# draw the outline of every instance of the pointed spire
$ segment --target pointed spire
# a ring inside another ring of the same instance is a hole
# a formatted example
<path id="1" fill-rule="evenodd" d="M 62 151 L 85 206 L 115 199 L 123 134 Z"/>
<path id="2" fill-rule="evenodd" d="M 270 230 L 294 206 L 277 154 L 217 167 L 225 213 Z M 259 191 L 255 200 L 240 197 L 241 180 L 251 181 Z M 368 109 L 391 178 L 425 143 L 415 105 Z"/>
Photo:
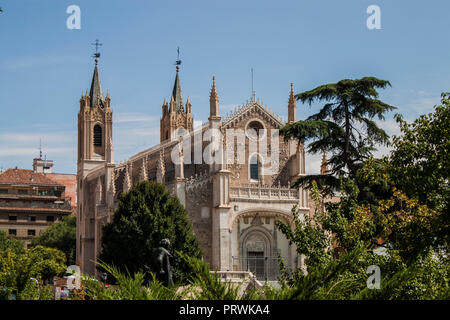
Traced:
<path id="1" fill-rule="evenodd" d="M 173 96 L 172 96 L 170 101 L 169 110 L 170 113 L 175 112 L 175 101 Z"/>
<path id="2" fill-rule="evenodd" d="M 160 152 L 160 156 L 158 161 L 157 164 L 157 168 L 156 179 L 158 183 L 164 183 L 165 171 L 164 154 L 164 150 L 163 148 Z"/>
<path id="3" fill-rule="evenodd" d="M 176 76 L 172 93 L 172 97 L 175 103 L 175 112 L 179 112 L 183 111 L 183 105 L 182 98 L 181 85 L 179 77 L 179 65 L 177 65 L 176 74 Z"/>
<path id="4" fill-rule="evenodd" d="M 143 181 L 147 180 L 147 158 L 144 158 L 142 162 L 142 165 L 140 171 L 139 177 L 139 181 Z"/>
<path id="5" fill-rule="evenodd" d="M 191 104 L 189 96 L 188 96 L 186 104 L 186 113 L 190 114 L 191 112 Z"/>
<path id="6" fill-rule="evenodd" d="M 321 166 L 321 172 L 320 170 L 321 175 L 329 174 L 328 173 L 328 169 L 327 160 L 325 152 L 323 154 Z"/>
<path id="7" fill-rule="evenodd" d="M 288 109 L 288 123 L 292 123 L 296 122 L 296 102 L 293 89 L 293 83 L 291 83 L 291 89 L 289 98 Z"/>
<path id="8" fill-rule="evenodd" d="M 115 183 L 115 171 L 113 170 L 111 170 L 111 174 L 110 187 L 109 185 L 110 189 L 110 191 L 114 196 L 116 192 Z"/>
<path id="9" fill-rule="evenodd" d="M 220 118 L 219 111 L 219 99 L 215 83 L 215 77 L 213 76 L 212 81 L 213 79 L 213 82 L 210 93 L 210 118 Z"/>
<path id="10" fill-rule="evenodd" d="M 162 106 L 162 113 L 163 115 L 168 112 L 168 105 L 166 100 L 164 99 Z"/>
<path id="11" fill-rule="evenodd" d="M 131 181 L 128 168 L 128 165 L 126 165 L 125 168 L 125 172 L 123 184 L 123 192 L 126 193 L 131 189 Z"/>
<path id="12" fill-rule="evenodd" d="M 103 107 L 104 105 L 104 98 L 102 92 L 97 64 L 97 61 L 94 70 L 92 81 L 89 95 L 91 100 L 90 101 L 91 106 L 99 106 Z"/>

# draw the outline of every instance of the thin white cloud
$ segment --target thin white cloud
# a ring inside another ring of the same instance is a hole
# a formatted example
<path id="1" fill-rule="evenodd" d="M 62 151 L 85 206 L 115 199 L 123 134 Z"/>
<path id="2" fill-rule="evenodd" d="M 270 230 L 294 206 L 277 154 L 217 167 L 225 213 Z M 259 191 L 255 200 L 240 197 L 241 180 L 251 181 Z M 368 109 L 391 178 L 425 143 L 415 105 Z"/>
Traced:
<path id="1" fill-rule="evenodd" d="M 440 102 L 440 97 L 420 97 L 420 98 L 411 103 L 410 102 L 407 106 L 413 110 L 419 115 L 426 114 L 433 112 L 433 108 L 434 106 L 439 104 Z"/>
<path id="2" fill-rule="evenodd" d="M 56 55 L 54 54 L 50 55 L 44 54 L 39 55 L 31 56 L 25 56 L 14 58 L 15 59 L 4 60 L 0 62 L 0 69 L 11 70 L 29 68 L 38 66 L 42 66 L 63 64 L 80 62 L 84 61 L 79 57 L 75 56 L 61 55 Z"/>
<path id="3" fill-rule="evenodd" d="M 159 121 L 159 117 L 150 116 L 143 113 L 135 113 L 131 112 L 127 113 L 122 113 L 118 112 L 120 113 L 114 113 L 113 116 L 113 123 L 119 124 L 120 123 L 141 122 L 148 122 Z"/>
<path id="4" fill-rule="evenodd" d="M 23 147 L 23 148 L 18 147 L 16 148 L 1 148 L 0 151 L 0 156 L 4 157 L 21 156 L 37 156 L 38 154 L 38 149 L 36 148 Z M 45 153 L 49 155 L 60 155 L 64 154 L 73 153 L 76 151 L 76 147 L 73 148 L 69 147 L 62 147 L 60 148 L 57 147 L 53 148 L 47 148 L 45 149 Z"/>
<path id="5" fill-rule="evenodd" d="M 41 140 L 43 144 L 52 143 L 59 143 L 66 142 L 76 136 L 76 132 L 36 132 L 32 133 L 24 132 L 19 132 L 15 133 L 0 133 L 0 143 L 30 143 L 34 144 L 38 147 L 39 140 Z"/>
<path id="6" fill-rule="evenodd" d="M 320 172 L 320 168 L 322 159 L 322 155 L 320 154 L 314 154 L 306 153 L 305 158 L 305 173 L 309 175 L 312 174 L 319 174 Z"/>

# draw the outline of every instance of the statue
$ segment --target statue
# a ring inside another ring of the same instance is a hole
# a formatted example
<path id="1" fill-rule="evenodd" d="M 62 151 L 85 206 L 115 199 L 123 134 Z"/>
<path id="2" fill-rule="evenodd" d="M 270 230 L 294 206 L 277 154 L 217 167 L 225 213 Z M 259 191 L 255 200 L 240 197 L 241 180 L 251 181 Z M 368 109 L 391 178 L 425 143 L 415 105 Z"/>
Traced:
<path id="1" fill-rule="evenodd" d="M 170 245 L 170 241 L 168 239 L 164 239 L 160 241 L 160 246 L 154 250 L 153 255 L 154 253 L 154 262 L 156 267 L 157 272 L 156 272 L 158 280 L 162 282 L 166 287 L 173 285 L 172 273 L 169 259 L 173 256 L 168 251 Z"/>

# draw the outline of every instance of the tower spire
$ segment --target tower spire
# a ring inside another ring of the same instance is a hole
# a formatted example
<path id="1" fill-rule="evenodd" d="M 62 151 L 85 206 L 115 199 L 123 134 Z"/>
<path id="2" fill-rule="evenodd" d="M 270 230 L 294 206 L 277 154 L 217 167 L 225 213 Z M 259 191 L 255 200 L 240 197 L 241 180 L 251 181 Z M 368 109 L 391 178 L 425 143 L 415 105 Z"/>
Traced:
<path id="1" fill-rule="evenodd" d="M 252 92 L 251 101 L 256 101 L 256 92 L 254 90 L 254 75 L 253 68 L 251 68 L 251 88 Z"/>
<path id="2" fill-rule="evenodd" d="M 322 174 L 320 175 L 324 175 L 328 174 L 328 169 L 327 160 L 325 152 L 323 154 L 320 173 Z"/>
<path id="3" fill-rule="evenodd" d="M 212 79 L 213 81 L 210 94 L 210 117 L 211 119 L 215 119 L 219 118 L 220 120 L 219 109 L 219 99 L 215 83 L 215 78 L 214 75 Z"/>
<path id="4" fill-rule="evenodd" d="M 289 97 L 288 110 L 288 123 L 292 123 L 296 122 L 296 102 L 293 89 L 293 83 L 291 83 L 291 88 Z"/>
<path id="5" fill-rule="evenodd" d="M 102 45 L 97 38 L 95 42 L 91 44 L 96 47 L 95 48 L 95 52 L 92 57 L 96 58 L 95 59 L 95 66 L 89 95 L 90 97 L 90 105 L 93 106 L 99 106 L 104 107 L 104 98 L 103 96 L 101 87 L 99 74 L 98 69 L 98 58 L 99 60 L 101 54 L 98 51 L 99 46 L 103 46 Z"/>
<path id="6" fill-rule="evenodd" d="M 182 99 L 181 86 L 179 76 L 179 71 L 181 63 L 181 61 L 179 57 L 180 54 L 179 47 L 177 49 L 177 59 L 175 63 L 176 67 L 176 76 L 172 93 L 172 96 L 175 102 L 175 112 L 178 112 L 183 111 L 183 104 Z"/>

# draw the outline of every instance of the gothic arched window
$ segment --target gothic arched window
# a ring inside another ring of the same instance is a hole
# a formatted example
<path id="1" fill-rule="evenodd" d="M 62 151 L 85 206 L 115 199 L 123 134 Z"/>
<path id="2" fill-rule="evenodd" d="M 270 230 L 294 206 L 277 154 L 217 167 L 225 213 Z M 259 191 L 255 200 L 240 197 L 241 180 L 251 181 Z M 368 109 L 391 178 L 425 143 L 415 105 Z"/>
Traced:
<path id="1" fill-rule="evenodd" d="M 97 125 L 94 126 L 94 146 L 102 146 L 102 130 L 101 126 L 97 124 Z"/>
<path id="2" fill-rule="evenodd" d="M 250 160 L 250 179 L 253 180 L 259 180 L 259 164 L 258 157 L 256 154 L 252 156 Z"/>
<path id="3" fill-rule="evenodd" d="M 264 127 L 262 123 L 258 121 L 254 120 L 255 121 L 252 121 L 248 124 L 246 129 L 246 133 L 248 137 L 254 140 L 259 140 L 261 139 L 260 134 L 261 134 L 260 130 L 264 129 Z"/>

